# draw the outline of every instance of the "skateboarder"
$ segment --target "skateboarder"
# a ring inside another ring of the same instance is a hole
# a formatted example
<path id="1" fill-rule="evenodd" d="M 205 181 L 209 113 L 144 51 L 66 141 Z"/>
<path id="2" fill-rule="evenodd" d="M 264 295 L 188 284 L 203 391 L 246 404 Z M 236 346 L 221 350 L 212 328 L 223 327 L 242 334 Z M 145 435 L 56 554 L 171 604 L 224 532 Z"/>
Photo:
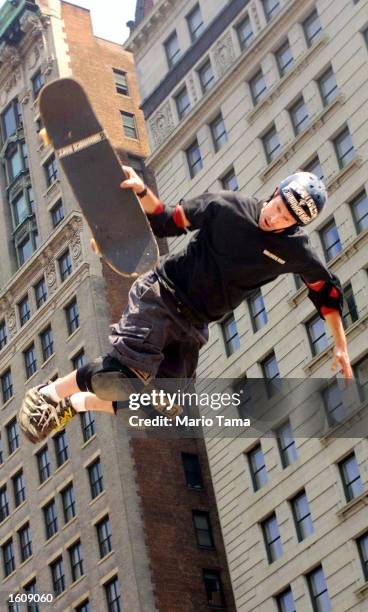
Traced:
<path id="1" fill-rule="evenodd" d="M 340 282 L 319 259 L 302 228 L 317 217 L 327 201 L 325 186 L 317 177 L 309 173 L 297 172 L 283 180 L 268 200 L 260 201 L 237 192 L 206 193 L 196 198 L 181 202 L 174 208 L 166 207 L 143 182 L 131 167 L 123 167 L 127 178 L 121 185 L 122 189 L 131 188 L 138 195 L 156 236 L 178 236 L 194 230 L 199 230 L 181 251 L 164 256 L 156 268 L 138 279 L 131 287 L 127 306 L 120 321 L 113 326 L 109 337 L 111 348 L 108 354 L 51 383 L 30 389 L 26 394 L 18 415 L 21 430 L 34 442 L 44 439 L 51 431 L 64 426 L 78 411 L 97 410 L 115 414 L 118 400 L 127 399 L 132 391 L 142 390 L 154 378 L 194 379 L 199 351 L 208 339 L 208 323 L 220 319 L 235 308 L 255 289 L 287 272 L 299 274 L 309 289 L 309 296 L 321 317 L 325 319 L 334 341 L 332 369 L 340 368 L 345 378 L 353 377 L 341 316 L 343 299 Z M 125 222 L 123 202 L 121 222 Z"/>

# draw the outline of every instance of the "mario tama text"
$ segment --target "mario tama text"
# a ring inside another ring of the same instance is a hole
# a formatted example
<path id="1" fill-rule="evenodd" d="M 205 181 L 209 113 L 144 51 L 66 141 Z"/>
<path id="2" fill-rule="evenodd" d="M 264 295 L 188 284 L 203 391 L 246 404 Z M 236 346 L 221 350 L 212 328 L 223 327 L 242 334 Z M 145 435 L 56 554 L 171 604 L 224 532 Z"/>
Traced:
<path id="1" fill-rule="evenodd" d="M 215 427 L 227 427 L 231 428 L 238 427 L 251 427 L 250 419 L 244 418 L 233 418 L 225 417 L 225 415 L 215 415 L 212 417 L 201 416 L 197 417 L 191 417 L 188 415 L 177 416 L 173 418 L 166 416 L 156 416 L 153 418 L 140 417 L 139 415 L 133 415 L 129 417 L 129 425 L 132 427 L 183 427 L 189 427 L 193 428 L 198 427 L 204 427 L 208 428 Z"/>

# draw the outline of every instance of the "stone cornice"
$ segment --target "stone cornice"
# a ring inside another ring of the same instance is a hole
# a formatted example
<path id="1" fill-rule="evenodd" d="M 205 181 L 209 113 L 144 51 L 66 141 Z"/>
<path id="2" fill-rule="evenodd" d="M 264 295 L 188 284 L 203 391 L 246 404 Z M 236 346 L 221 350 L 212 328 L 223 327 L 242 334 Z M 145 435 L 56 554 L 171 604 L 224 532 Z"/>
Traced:
<path id="1" fill-rule="evenodd" d="M 166 22 L 166 17 L 170 16 L 173 7 L 181 2 L 181 0 L 163 0 L 154 5 L 153 9 L 149 13 L 147 17 L 134 29 L 131 35 L 125 43 L 124 42 L 123 48 L 130 51 L 134 54 L 138 54 L 141 49 L 152 39 L 152 36 L 162 28 L 162 24 Z"/>

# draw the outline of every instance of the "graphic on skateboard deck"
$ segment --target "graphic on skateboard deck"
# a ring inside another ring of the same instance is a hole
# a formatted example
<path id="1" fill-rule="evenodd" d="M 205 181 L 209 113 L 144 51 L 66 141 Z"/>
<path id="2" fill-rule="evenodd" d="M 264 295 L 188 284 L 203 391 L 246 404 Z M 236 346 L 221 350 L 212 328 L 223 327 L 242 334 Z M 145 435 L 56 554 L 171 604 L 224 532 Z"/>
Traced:
<path id="1" fill-rule="evenodd" d="M 147 218 L 135 193 L 131 189 L 121 190 L 120 184 L 124 178 L 121 164 L 96 116 L 84 90 L 78 82 L 71 78 L 61 78 L 47 84 L 43 89 L 40 96 L 40 111 L 45 127 L 44 140 L 54 147 L 57 160 L 62 168 L 90 228 L 98 251 L 112 269 L 124 276 L 137 276 L 149 270 L 158 262 L 158 247 Z"/>

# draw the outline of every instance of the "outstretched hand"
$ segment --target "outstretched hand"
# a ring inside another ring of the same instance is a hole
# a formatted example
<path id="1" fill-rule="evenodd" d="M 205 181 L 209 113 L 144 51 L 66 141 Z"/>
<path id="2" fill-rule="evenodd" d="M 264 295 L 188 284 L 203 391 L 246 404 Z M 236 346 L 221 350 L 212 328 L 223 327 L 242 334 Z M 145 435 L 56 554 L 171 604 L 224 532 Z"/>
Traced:
<path id="1" fill-rule="evenodd" d="M 345 379 L 351 379 L 354 377 L 347 350 L 342 349 L 336 346 L 335 346 L 333 351 L 332 370 L 335 371 L 339 366 Z"/>
<path id="2" fill-rule="evenodd" d="M 144 190 L 145 186 L 144 182 L 135 171 L 132 167 L 126 166 L 122 166 L 123 171 L 127 177 L 119 186 L 124 189 L 130 188 L 136 193 L 140 193 Z"/>

